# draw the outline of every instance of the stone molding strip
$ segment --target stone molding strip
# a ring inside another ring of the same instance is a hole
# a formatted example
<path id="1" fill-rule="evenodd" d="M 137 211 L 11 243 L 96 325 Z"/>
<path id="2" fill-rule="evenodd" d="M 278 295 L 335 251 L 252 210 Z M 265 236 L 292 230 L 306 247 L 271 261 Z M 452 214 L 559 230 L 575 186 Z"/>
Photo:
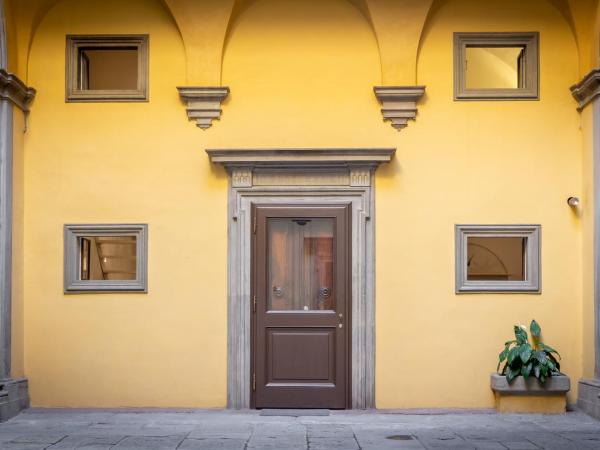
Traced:
<path id="1" fill-rule="evenodd" d="M 181 99 L 187 106 L 187 115 L 190 120 L 195 120 L 198 127 L 204 129 L 211 127 L 213 120 L 220 119 L 222 110 L 221 105 L 224 100 L 228 96 L 230 91 L 228 87 L 177 87 Z"/>
<path id="2" fill-rule="evenodd" d="M 581 110 L 587 105 L 600 95 L 600 68 L 595 68 L 584 77 L 581 81 L 570 88 L 572 95 L 579 104 L 578 109 Z"/>
<path id="3" fill-rule="evenodd" d="M 9 100 L 22 110 L 26 112 L 29 110 L 29 106 L 35 97 L 36 90 L 30 87 L 29 87 L 16 76 L 7 72 L 3 69 L 0 69 L 0 98 L 4 100 Z"/>
<path id="4" fill-rule="evenodd" d="M 210 158 L 211 162 L 231 166 L 269 166 L 273 167 L 282 166 L 290 167 L 325 166 L 329 167 L 333 166 L 366 165 L 376 165 L 390 161 L 395 153 L 396 148 L 339 148 L 317 149 L 303 148 L 305 149 L 207 149 L 206 151 Z"/>
<path id="5" fill-rule="evenodd" d="M 374 86 L 374 94 L 382 105 L 381 111 L 384 119 L 384 121 L 389 120 L 394 128 L 399 131 L 408 126 L 408 120 L 415 120 L 417 113 L 417 102 L 421 99 L 425 92 L 425 86 Z"/>

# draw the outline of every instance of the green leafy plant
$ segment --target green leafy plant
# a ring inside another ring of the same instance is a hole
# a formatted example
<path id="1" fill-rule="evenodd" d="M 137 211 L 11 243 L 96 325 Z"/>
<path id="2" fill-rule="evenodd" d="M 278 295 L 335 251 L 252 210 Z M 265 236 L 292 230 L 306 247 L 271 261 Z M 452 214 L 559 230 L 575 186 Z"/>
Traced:
<path id="1" fill-rule="evenodd" d="M 506 376 L 507 381 L 511 383 L 517 376 L 521 375 L 525 378 L 533 376 L 543 383 L 551 376 L 560 374 L 560 356 L 558 352 L 541 341 L 541 326 L 533 319 L 530 326 L 531 338 L 530 342 L 526 327 L 524 326 L 514 326 L 515 340 L 506 341 L 504 350 L 499 355 L 498 373 Z M 502 372 L 499 370 L 503 364 Z"/>

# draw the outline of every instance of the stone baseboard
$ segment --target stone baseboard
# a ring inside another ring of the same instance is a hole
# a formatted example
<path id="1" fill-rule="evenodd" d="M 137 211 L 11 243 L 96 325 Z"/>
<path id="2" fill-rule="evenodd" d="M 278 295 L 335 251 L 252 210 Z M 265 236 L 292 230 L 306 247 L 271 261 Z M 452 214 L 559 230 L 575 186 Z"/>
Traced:
<path id="1" fill-rule="evenodd" d="M 25 378 L 21 378 L 17 379 L 9 379 L 0 381 L 0 422 L 3 422 L 19 414 L 23 410 L 29 408 L 30 402 L 28 390 L 28 380 Z"/>
<path id="2" fill-rule="evenodd" d="M 578 401 L 577 405 L 580 410 L 593 417 L 600 420 L 600 379 L 593 379 L 591 380 L 580 380 L 578 384 Z"/>

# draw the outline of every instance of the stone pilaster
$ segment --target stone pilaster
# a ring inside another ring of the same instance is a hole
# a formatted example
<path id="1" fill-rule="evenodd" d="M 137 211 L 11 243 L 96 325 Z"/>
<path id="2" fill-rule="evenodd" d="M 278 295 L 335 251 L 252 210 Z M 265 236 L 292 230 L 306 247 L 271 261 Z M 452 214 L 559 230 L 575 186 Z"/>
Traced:
<path id="1" fill-rule="evenodd" d="M 35 95 L 35 90 L 27 86 L 17 77 L 2 68 L 5 61 L 5 39 L 3 17 L 3 2 L 0 0 L 0 68 L 0 421 L 8 420 L 29 406 L 28 384 L 26 379 L 11 379 L 11 344 L 12 284 L 12 221 L 13 213 L 12 208 L 13 186 L 13 109 L 18 108 L 25 113 L 29 112 L 29 107 Z"/>
<path id="2" fill-rule="evenodd" d="M 592 150 L 593 154 L 593 218 L 594 222 L 593 245 L 594 271 L 594 312 L 595 340 L 594 344 L 595 350 L 595 369 L 594 378 L 580 380 L 578 386 L 578 405 L 581 410 L 600 420 L 600 180 L 600 69 L 594 69 L 577 84 L 571 87 L 571 91 L 579 106 L 579 110 L 586 108 L 592 108 L 593 120 L 592 138 L 593 146 Z"/>

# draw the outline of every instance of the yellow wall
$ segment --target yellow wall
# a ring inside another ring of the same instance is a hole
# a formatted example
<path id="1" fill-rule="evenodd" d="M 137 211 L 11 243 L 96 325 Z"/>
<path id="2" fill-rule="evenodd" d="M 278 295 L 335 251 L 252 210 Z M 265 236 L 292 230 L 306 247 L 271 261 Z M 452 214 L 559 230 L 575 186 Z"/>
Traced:
<path id="1" fill-rule="evenodd" d="M 466 0 L 447 2 L 430 20 L 422 42 L 417 82 L 427 86 L 427 99 L 420 107 L 417 121 L 394 140 L 399 149 L 395 163 L 379 170 L 377 190 L 377 405 L 381 407 L 472 407 L 493 405 L 488 376 L 495 367 L 502 342 L 510 338 L 514 323 L 528 323 L 533 317 L 541 323 L 547 342 L 560 348 L 564 357 L 564 369 L 575 381 L 580 375 L 581 284 L 580 225 L 565 202 L 569 195 L 580 192 L 581 155 L 578 115 L 567 87 L 578 80 L 576 47 L 567 25 L 557 11 L 540 1 L 520 2 Z M 538 223 L 542 225 L 542 295 L 454 295 L 454 250 L 453 225 L 457 223 Z M 537 102 L 453 102 L 452 33 L 456 31 L 540 30 L 541 36 L 541 100 Z"/>
<path id="2" fill-rule="evenodd" d="M 201 132 L 187 121 L 175 87 L 184 84 L 185 60 L 178 32 L 157 0 L 105 1 L 63 1 L 45 18 L 33 43 L 29 76 L 38 91 L 26 141 L 25 169 L 26 173 L 26 272 L 25 276 L 26 312 L 26 365 L 33 405 L 82 406 L 222 406 L 225 402 L 226 344 L 226 176 L 213 172 L 204 153 Z M 149 223 L 149 294 L 62 295 L 62 227 L 64 223 Z M 66 33 L 150 33 L 150 103 L 68 104 L 64 102 L 64 49 Z"/>
<path id="3" fill-rule="evenodd" d="M 594 251 L 593 247 L 594 235 L 594 215 L 593 204 L 594 200 L 593 169 L 593 121 L 592 105 L 590 104 L 581 112 L 581 127 L 583 140 L 582 151 L 583 160 L 581 209 L 582 223 L 582 240 L 584 244 L 582 248 L 582 332 L 583 336 L 582 347 L 583 378 L 590 378 L 594 376 L 595 356 L 595 322 L 594 289 Z"/>
<path id="4" fill-rule="evenodd" d="M 578 80 L 577 50 L 571 31 L 559 12 L 542 0 L 448 1 L 430 18 L 420 47 L 418 82 L 428 87 L 417 120 L 399 134 L 383 120 L 371 87 L 381 83 L 381 65 L 376 38 L 365 16 L 346 0 L 259 0 L 248 4 L 230 26 L 223 57 L 222 80 L 231 90 L 220 121 L 205 133 L 188 122 L 174 86 L 186 84 L 185 53 L 178 30 L 158 0 L 61 0 L 42 21 L 32 44 L 27 81 L 38 89 L 25 143 L 25 277 L 25 372 L 29 378 L 34 406 L 224 406 L 226 395 L 227 178 L 223 170 L 210 165 L 203 149 L 219 147 L 398 147 L 396 160 L 377 174 L 377 407 L 489 407 L 494 404 L 488 381 L 502 344 L 510 336 L 513 324 L 538 319 L 544 328 L 546 340 L 564 355 L 564 370 L 575 380 L 581 376 L 581 225 L 566 204 L 566 198 L 581 191 L 581 144 L 578 115 L 567 87 Z M 542 223 L 542 295 L 454 295 L 454 223 Z M 541 102 L 453 102 L 452 97 L 452 31 L 541 31 Z M 149 224 L 149 294 L 62 294 L 62 225 L 68 223 L 141 222 Z M 65 104 L 64 99 L 64 46 L 66 34 L 150 33 L 150 103 Z"/>

